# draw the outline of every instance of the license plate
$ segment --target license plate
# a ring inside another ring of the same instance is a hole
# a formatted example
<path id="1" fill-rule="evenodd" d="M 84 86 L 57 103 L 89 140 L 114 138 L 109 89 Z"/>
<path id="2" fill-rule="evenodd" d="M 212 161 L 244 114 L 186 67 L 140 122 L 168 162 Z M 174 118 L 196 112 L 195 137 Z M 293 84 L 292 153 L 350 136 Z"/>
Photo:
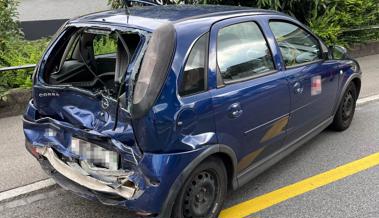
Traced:
<path id="1" fill-rule="evenodd" d="M 85 160 L 97 167 L 106 168 L 110 170 L 118 170 L 119 156 L 117 152 L 107 150 L 99 146 L 86 141 L 74 138 L 73 138 L 71 142 L 70 151 L 74 154 L 78 155 L 84 159 Z"/>

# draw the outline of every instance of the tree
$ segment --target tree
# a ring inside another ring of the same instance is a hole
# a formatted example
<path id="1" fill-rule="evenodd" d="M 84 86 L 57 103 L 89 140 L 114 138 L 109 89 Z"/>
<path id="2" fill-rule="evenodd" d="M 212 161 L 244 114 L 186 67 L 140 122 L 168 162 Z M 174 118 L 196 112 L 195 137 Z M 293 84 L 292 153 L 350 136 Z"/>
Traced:
<path id="1" fill-rule="evenodd" d="M 20 31 L 18 22 L 16 20 L 18 15 L 17 10 L 18 1 L 16 0 L 0 0 L 0 50 L 4 50 L 5 45 L 6 41 L 8 41 L 13 38 L 19 38 L 21 35 L 21 31 Z"/>

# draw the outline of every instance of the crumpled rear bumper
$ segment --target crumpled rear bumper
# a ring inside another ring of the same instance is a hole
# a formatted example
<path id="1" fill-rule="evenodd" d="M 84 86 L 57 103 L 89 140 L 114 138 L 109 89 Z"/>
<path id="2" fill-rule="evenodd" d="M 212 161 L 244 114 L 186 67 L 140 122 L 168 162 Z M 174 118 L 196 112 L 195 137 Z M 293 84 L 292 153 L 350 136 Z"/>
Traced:
<path id="1" fill-rule="evenodd" d="M 135 194 L 137 190 L 133 183 L 129 182 L 126 177 L 122 182 L 115 186 L 114 183 L 107 182 L 102 180 L 91 177 L 87 172 L 82 169 L 77 165 L 72 164 L 71 166 L 61 160 L 56 154 L 52 148 L 46 147 L 38 148 L 37 147 L 36 152 L 47 159 L 53 168 L 59 173 L 69 179 L 86 188 L 96 191 L 111 194 L 117 195 L 126 199 L 132 199 Z"/>
<path id="2" fill-rule="evenodd" d="M 172 185 L 183 172 L 186 167 L 198 156 L 202 153 L 205 148 L 187 152 L 171 153 L 167 154 L 151 153 L 136 154 L 132 149 L 114 140 L 107 140 L 109 148 L 114 150 L 120 154 L 122 166 L 119 172 L 113 172 L 110 174 L 126 172 L 122 176 L 122 180 L 117 180 L 106 181 L 110 178 L 95 177 L 88 175 L 76 166 L 68 162 L 74 162 L 79 160 L 67 149 L 72 137 L 100 141 L 109 137 L 92 131 L 85 131 L 78 129 L 67 123 L 56 120 L 52 118 L 43 118 L 35 116 L 36 112 L 31 102 L 24 117 L 24 131 L 26 139 L 26 147 L 39 161 L 43 169 L 62 187 L 90 200 L 96 200 L 108 205 L 125 207 L 130 211 L 142 214 L 148 214 L 159 215 L 163 210 L 167 210 L 165 203 L 168 201 L 168 197 L 173 190 L 171 190 Z"/>

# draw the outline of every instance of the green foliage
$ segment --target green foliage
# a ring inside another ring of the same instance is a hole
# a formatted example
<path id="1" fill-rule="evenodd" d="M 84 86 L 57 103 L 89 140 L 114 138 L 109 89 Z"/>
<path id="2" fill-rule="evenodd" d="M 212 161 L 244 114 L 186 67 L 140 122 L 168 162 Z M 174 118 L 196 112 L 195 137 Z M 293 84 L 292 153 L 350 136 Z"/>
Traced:
<path id="1" fill-rule="evenodd" d="M 312 29 L 324 40 L 331 44 L 339 44 L 347 46 L 354 43 L 360 43 L 372 40 L 378 40 L 379 32 L 376 30 L 370 29 L 362 30 L 361 28 L 379 24 L 379 4 L 378 0 L 316 0 L 316 4 L 312 11 L 312 17 L 306 20 L 307 22 Z"/>
<path id="2" fill-rule="evenodd" d="M 16 6 L 17 8 L 18 2 L 19 1 L 9 0 L 0 0 L 0 50 L 3 50 L 5 45 L 4 45 L 7 40 L 9 40 L 13 38 L 18 38 L 21 36 L 21 32 L 18 27 L 18 23 L 14 20 L 18 17 Z"/>
<path id="3" fill-rule="evenodd" d="M 23 39 L 19 38 L 13 38 L 13 40 L 4 42 L 5 48 L 6 49 L 0 50 L 0 68 L 4 67 L 13 66 L 17 66 L 29 64 L 36 64 L 40 60 L 43 53 L 49 42 L 48 38 L 35 41 L 27 41 Z M 21 71 L 13 71 L 5 72 L 1 73 L 0 78 L 0 93 L 12 88 L 25 87 L 31 87 L 31 73 L 26 70 Z"/>
<path id="4" fill-rule="evenodd" d="M 362 42 L 379 39 L 379 30 L 359 30 L 360 28 L 372 25 L 379 25 L 379 0 L 233 0 L 165 0 L 164 4 L 216 4 L 237 5 L 255 7 L 275 10 L 283 12 L 295 17 L 307 25 L 324 40 L 329 44 L 338 44 L 347 45 L 358 42 Z M 116 8 L 122 7 L 122 0 L 108 0 L 111 5 Z"/>
<path id="5" fill-rule="evenodd" d="M 336 10 L 335 6 L 331 8 L 327 8 L 324 13 L 320 16 L 318 15 L 318 11 L 313 9 L 312 13 L 312 17 L 308 20 L 308 24 L 315 34 L 316 34 L 325 41 L 325 43 L 329 44 L 333 44 L 337 43 L 343 45 L 346 43 L 342 43 L 339 37 L 343 32 L 343 31 L 340 25 L 338 24 L 337 19 L 335 15 L 336 11 Z"/>
<path id="6" fill-rule="evenodd" d="M 18 16 L 17 11 L 18 0 L 0 0 L 0 68 L 12 66 L 16 66 L 28 64 L 36 64 L 39 60 L 48 43 L 48 39 L 44 39 L 35 41 L 26 41 L 23 37 L 22 33 L 19 28 L 19 23 L 16 21 Z M 7 89 L 22 87 L 31 87 L 30 73 L 26 71 L 15 71 L 13 72 L 4 72 L 0 74 L 0 97 Z"/>
<path id="7" fill-rule="evenodd" d="M 115 9 L 124 7 L 124 1 L 122 0 L 108 0 L 108 5 L 109 5 L 113 8 Z"/>
<path id="8" fill-rule="evenodd" d="M 379 40 L 379 30 L 365 29 L 361 28 L 372 25 L 379 25 L 379 0 L 163 0 L 164 4 L 215 4 L 236 5 L 263 8 L 281 11 L 295 17 L 307 25 L 324 40 L 329 44 L 337 44 L 348 45 L 353 43 L 374 40 Z M 17 21 L 18 14 L 16 9 L 19 0 L 0 0 L 0 68 L 3 67 L 37 63 L 46 47 L 48 43 L 48 39 L 44 39 L 36 41 L 28 41 L 24 40 Z M 0 76 L 0 93 L 11 88 L 31 86 L 30 73 L 22 71 L 2 73 Z M 114 52 L 116 47 L 116 43 L 108 38 L 101 38 L 95 46 L 95 50 L 96 54 L 103 54 Z M 124 0 L 107 0 L 109 5 L 115 8 L 119 8 L 124 7 Z"/>
<path id="9" fill-rule="evenodd" d="M 116 38 L 112 36 L 106 35 L 108 36 L 97 36 L 94 41 L 94 51 L 95 55 L 99 55 L 106 54 L 116 53 L 117 47 L 117 45 Z"/>

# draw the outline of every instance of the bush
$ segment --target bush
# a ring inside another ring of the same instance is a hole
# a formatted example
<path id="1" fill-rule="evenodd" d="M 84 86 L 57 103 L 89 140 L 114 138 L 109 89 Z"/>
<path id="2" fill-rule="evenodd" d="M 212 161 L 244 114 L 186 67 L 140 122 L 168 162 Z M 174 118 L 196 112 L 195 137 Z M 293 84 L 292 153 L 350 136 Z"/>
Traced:
<path id="1" fill-rule="evenodd" d="M 323 39 L 331 44 L 341 44 L 347 46 L 354 43 L 360 43 L 372 40 L 378 40 L 379 31 L 371 29 L 365 30 L 361 30 L 361 28 L 379 24 L 379 2 L 376 0 L 328 0 L 316 0 L 320 3 L 312 10 L 312 17 L 307 20 L 307 22 L 312 29 Z"/>
<path id="2" fill-rule="evenodd" d="M 44 39 L 35 41 L 27 41 L 23 38 L 22 33 L 19 28 L 19 24 L 15 21 L 17 18 L 17 12 L 16 8 L 18 4 L 18 1 L 10 0 L 0 0 L 0 68 L 14 66 L 29 64 L 36 64 L 39 60 L 48 43 L 48 39 Z M 30 73 L 26 71 L 16 71 L 12 72 L 4 72 L 0 74 L 0 98 L 4 92 L 11 88 L 26 87 L 31 87 Z"/>
<path id="3" fill-rule="evenodd" d="M 341 44 L 346 46 L 353 43 L 362 42 L 379 39 L 379 30 L 359 30 L 359 28 L 379 24 L 379 0 L 164 0 L 164 4 L 178 4 L 182 3 L 191 4 L 214 4 L 237 5 L 271 9 L 283 12 L 295 17 L 308 26 L 325 41 L 329 44 Z M 116 8 L 122 7 L 123 0 L 108 0 L 110 5 Z"/>
<path id="4" fill-rule="evenodd" d="M 0 51 L 4 50 L 6 41 L 8 41 L 21 36 L 21 32 L 19 29 L 19 24 L 15 21 L 18 15 L 17 12 L 18 1 L 10 0 L 0 0 Z"/>
<path id="5" fill-rule="evenodd" d="M 5 50 L 0 50 L 0 68 L 4 67 L 13 66 L 17 66 L 29 64 L 36 64 L 40 59 L 43 53 L 49 42 L 48 38 L 35 41 L 27 41 L 23 39 L 14 39 L 11 41 L 5 41 Z M 23 70 L 21 71 L 10 71 L 1 73 L 0 78 L 0 93 L 12 88 L 25 87 L 23 88 L 31 87 L 31 75 L 30 70 Z"/>
<path id="6" fill-rule="evenodd" d="M 18 23 L 14 20 L 16 19 L 18 14 L 16 9 L 18 4 L 18 1 L 10 0 L 0 0 L 0 50 L 4 50 L 5 42 L 11 40 L 9 39 L 18 38 L 21 36 L 21 32 L 19 29 Z"/>

